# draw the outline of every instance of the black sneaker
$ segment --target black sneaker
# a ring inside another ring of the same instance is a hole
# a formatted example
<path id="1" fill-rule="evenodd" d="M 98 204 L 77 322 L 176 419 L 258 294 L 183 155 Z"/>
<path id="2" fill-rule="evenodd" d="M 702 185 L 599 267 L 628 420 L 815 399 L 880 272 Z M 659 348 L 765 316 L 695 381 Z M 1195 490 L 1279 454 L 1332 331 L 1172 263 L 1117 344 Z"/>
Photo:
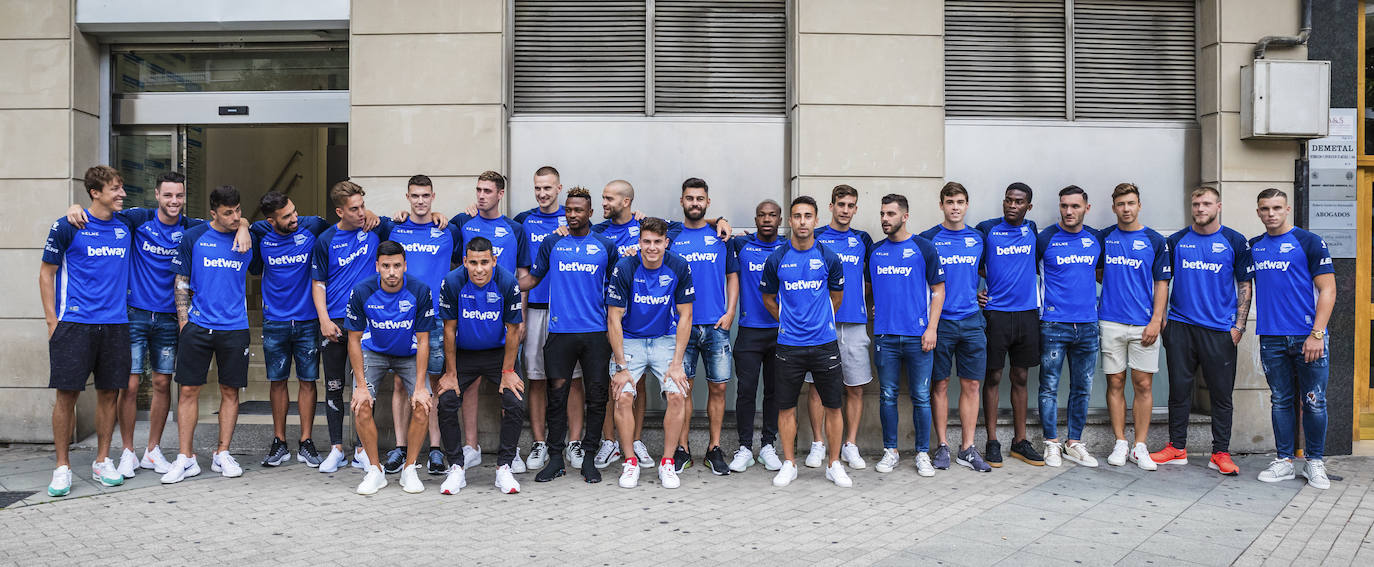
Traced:
<path id="1" fill-rule="evenodd" d="M 546 465 L 537 473 L 535 478 L 536 482 L 549 482 L 559 477 L 564 476 L 565 472 L 563 456 L 562 454 L 550 451 Z"/>
<path id="2" fill-rule="evenodd" d="M 290 453 L 286 445 L 280 438 L 274 437 L 273 441 L 266 456 L 262 462 L 262 466 L 271 467 L 279 466 L 290 459 Z"/>
<path id="3" fill-rule="evenodd" d="M 688 450 L 680 446 L 678 446 L 673 455 L 674 465 L 677 473 L 681 473 L 692 465 L 692 461 L 690 453 Z"/>
<path id="4" fill-rule="evenodd" d="M 1010 456 L 1017 458 L 1033 466 L 1044 466 L 1045 464 L 1043 457 L 1027 439 L 1023 439 L 1013 443 L 1009 451 Z"/>
<path id="5" fill-rule="evenodd" d="M 990 440 L 986 443 L 983 457 L 988 465 L 994 468 L 1000 468 L 1003 463 L 1003 458 L 1001 452 L 1000 442 L 996 440 Z"/>
<path id="6" fill-rule="evenodd" d="M 718 445 L 708 450 L 705 456 L 704 461 L 712 473 L 717 476 L 730 475 L 730 471 L 725 461 L 723 452 Z"/>
<path id="7" fill-rule="evenodd" d="M 586 483 L 591 484 L 600 483 L 602 480 L 602 476 L 600 472 L 595 466 L 594 459 L 584 459 L 581 469 L 581 473 Z"/>
<path id="8" fill-rule="evenodd" d="M 447 474 L 448 469 L 445 463 L 443 452 L 437 449 L 432 449 L 429 451 L 428 466 L 428 474 L 436 476 Z"/>
<path id="9" fill-rule="evenodd" d="M 407 447 L 397 447 L 388 452 L 384 460 L 383 469 L 386 474 L 396 474 L 404 467 L 407 455 Z"/>
<path id="10" fill-rule="evenodd" d="M 307 439 L 300 442 L 299 449 L 297 453 L 297 460 L 312 468 L 318 468 L 323 461 L 311 439 Z"/>

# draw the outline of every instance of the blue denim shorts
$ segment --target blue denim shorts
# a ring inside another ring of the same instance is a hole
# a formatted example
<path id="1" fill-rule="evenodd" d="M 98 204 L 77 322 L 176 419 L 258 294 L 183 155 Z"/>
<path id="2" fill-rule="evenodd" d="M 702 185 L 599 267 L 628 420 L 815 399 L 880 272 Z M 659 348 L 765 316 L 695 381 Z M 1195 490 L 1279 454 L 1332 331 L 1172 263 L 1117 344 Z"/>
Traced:
<path id="1" fill-rule="evenodd" d="M 985 321 L 981 312 L 977 312 L 970 316 L 959 320 L 942 319 L 938 322 L 937 333 L 937 344 L 934 351 L 931 379 L 937 381 L 948 379 L 952 369 L 956 371 L 957 376 L 961 378 L 981 381 L 985 378 L 987 358 L 987 339 Z"/>
<path id="2" fill-rule="evenodd" d="M 438 376 L 443 374 L 445 369 L 445 352 L 443 346 L 443 340 L 444 336 L 443 327 L 441 326 L 429 332 L 429 339 L 430 347 L 428 361 L 427 374 L 431 376 Z"/>
<path id="3" fill-rule="evenodd" d="M 129 319 L 130 349 L 132 361 L 130 374 L 142 374 L 149 369 L 155 373 L 173 375 L 175 367 L 179 328 L 176 314 L 153 312 L 133 307 L 127 307 L 127 314 Z"/>
<path id="4" fill-rule="evenodd" d="M 705 363 L 704 368 L 707 380 L 713 383 L 726 383 L 731 379 L 733 372 L 733 359 L 731 350 L 729 330 L 718 329 L 711 325 L 694 325 L 684 352 L 684 371 L 690 380 L 697 376 L 698 353 Z"/>
<path id="5" fill-rule="evenodd" d="M 667 377 L 675 350 L 675 335 L 667 335 L 654 338 L 623 338 L 623 350 L 628 371 L 632 377 L 631 382 L 627 383 L 622 391 L 632 396 L 636 395 L 636 387 L 641 377 L 647 374 L 655 376 L 658 380 L 661 395 L 665 398 L 671 393 L 682 394 L 675 383 Z M 614 361 L 611 365 L 612 374 L 614 374 Z"/>
<path id="6" fill-rule="evenodd" d="M 319 322 L 312 321 L 263 321 L 262 337 L 267 379 L 271 381 L 280 381 L 288 379 L 291 373 L 291 362 L 295 361 L 297 379 L 303 381 L 314 381 L 318 378 L 319 359 Z"/>

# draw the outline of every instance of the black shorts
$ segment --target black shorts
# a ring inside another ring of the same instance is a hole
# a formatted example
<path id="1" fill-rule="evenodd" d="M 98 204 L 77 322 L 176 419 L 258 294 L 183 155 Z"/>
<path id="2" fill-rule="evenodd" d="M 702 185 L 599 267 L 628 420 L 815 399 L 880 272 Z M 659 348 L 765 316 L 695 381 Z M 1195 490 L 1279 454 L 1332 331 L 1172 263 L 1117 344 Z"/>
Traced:
<path id="1" fill-rule="evenodd" d="M 470 384 L 483 377 L 493 384 L 500 384 L 502 367 L 504 360 L 505 349 L 502 347 L 484 350 L 456 350 L 456 368 L 458 385 L 461 390 L 466 390 Z"/>
<path id="2" fill-rule="evenodd" d="M 176 383 L 186 386 L 202 386 L 207 383 L 211 357 L 215 360 L 218 373 L 218 383 L 223 387 L 246 388 L 250 338 L 248 329 L 230 330 L 210 330 L 189 321 L 180 332 L 175 377 Z"/>
<path id="3" fill-rule="evenodd" d="M 999 370 L 1005 367 L 1009 355 L 1011 366 L 1018 368 L 1030 368 L 1038 366 L 1040 361 L 1040 322 L 1038 310 L 1008 312 L 985 310 L 987 342 L 986 370 Z"/>
<path id="4" fill-rule="evenodd" d="M 776 379 L 778 404 L 780 411 L 795 408 L 807 373 L 811 373 L 813 380 L 813 386 L 819 394 L 823 407 L 830 409 L 839 409 L 842 405 L 845 385 L 839 347 L 837 340 L 819 346 L 791 346 L 779 344 L 776 347 Z"/>
<path id="5" fill-rule="evenodd" d="M 129 324 L 88 324 L 59 321 L 49 341 L 50 363 L 50 377 L 49 388 L 70 391 L 83 391 L 88 377 L 93 374 L 95 388 L 99 390 L 111 390 L 126 389 L 131 365 L 130 333 Z"/>

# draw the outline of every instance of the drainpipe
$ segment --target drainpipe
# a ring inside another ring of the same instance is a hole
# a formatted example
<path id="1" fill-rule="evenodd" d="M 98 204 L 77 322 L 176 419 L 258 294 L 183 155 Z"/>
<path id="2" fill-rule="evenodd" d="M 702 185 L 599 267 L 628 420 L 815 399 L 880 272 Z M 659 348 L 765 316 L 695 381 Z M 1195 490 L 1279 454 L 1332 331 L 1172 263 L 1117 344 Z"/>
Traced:
<path id="1" fill-rule="evenodd" d="M 1295 160 L 1294 183 L 1294 217 L 1295 225 L 1306 229 L 1308 223 L 1309 165 L 1307 158 L 1307 141 L 1302 139 L 1299 143 L 1299 157 Z M 1312 25 L 1312 0 L 1303 0 L 1301 26 L 1298 34 L 1294 36 L 1267 36 L 1258 41 L 1254 48 L 1254 59 L 1259 60 L 1264 59 L 1268 46 L 1293 47 L 1307 44 L 1311 33 Z"/>
<path id="2" fill-rule="evenodd" d="M 1300 31 L 1296 36 L 1266 36 L 1257 42 L 1254 49 L 1254 59 L 1264 59 L 1266 50 L 1269 46 L 1284 47 L 1298 46 L 1307 44 L 1311 32 L 1312 12 L 1312 5 L 1311 0 L 1302 0 L 1302 17 Z"/>

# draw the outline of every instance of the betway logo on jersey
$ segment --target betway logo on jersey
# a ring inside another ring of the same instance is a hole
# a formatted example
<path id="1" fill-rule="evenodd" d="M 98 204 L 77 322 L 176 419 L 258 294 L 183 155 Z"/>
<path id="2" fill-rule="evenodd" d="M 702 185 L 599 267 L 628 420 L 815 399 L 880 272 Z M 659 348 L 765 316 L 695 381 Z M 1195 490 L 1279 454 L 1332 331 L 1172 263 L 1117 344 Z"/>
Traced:
<path id="1" fill-rule="evenodd" d="M 759 263 L 747 262 L 747 270 L 751 272 L 760 272 L 765 268 L 765 263 Z"/>
<path id="2" fill-rule="evenodd" d="M 1181 263 L 1181 268 L 1186 269 L 1204 271 L 1208 271 L 1219 274 L 1223 267 L 1221 263 L 1208 262 L 1201 260 L 1190 261 L 1184 259 Z"/>
<path id="3" fill-rule="evenodd" d="M 941 265 L 962 264 L 972 265 L 976 264 L 977 258 L 976 256 L 968 255 L 956 255 L 952 256 L 942 256 L 940 259 Z"/>
<path id="4" fill-rule="evenodd" d="M 243 262 L 238 260 L 233 260 L 225 258 L 214 258 L 204 257 L 203 260 L 202 266 L 208 268 L 227 268 L 235 270 L 240 270 L 243 266 Z"/>
<path id="5" fill-rule="evenodd" d="M 125 258 L 127 249 L 122 247 L 100 246 L 100 247 L 86 246 L 86 255 L 89 257 L 116 257 Z"/>
<path id="6" fill-rule="evenodd" d="M 879 266 L 875 269 L 877 275 L 894 275 L 906 277 L 910 276 L 912 272 L 912 267 L 906 266 Z"/>
<path id="7" fill-rule="evenodd" d="M 267 264 L 273 266 L 280 266 L 298 264 L 304 264 L 308 259 L 308 254 L 300 254 L 296 255 L 287 255 L 272 257 L 271 256 L 267 257 Z"/>
<path id="8" fill-rule="evenodd" d="M 343 267 L 348 265 L 356 259 L 368 253 L 369 249 L 369 245 L 365 244 L 346 257 L 341 257 L 337 259 L 338 266 Z"/>
<path id="9" fill-rule="evenodd" d="M 413 328 L 414 320 L 409 320 L 397 321 L 392 320 L 372 321 L 370 322 L 370 326 L 376 329 L 385 330 L 409 330 Z"/>
<path id="10" fill-rule="evenodd" d="M 1288 270 L 1291 262 L 1287 261 L 1264 260 L 1254 263 L 1254 270 L 1277 270 L 1284 271 Z"/>
<path id="11" fill-rule="evenodd" d="M 573 262 L 558 262 L 558 270 L 563 271 L 595 273 L 598 267 L 596 264 Z"/>
<path id="12" fill-rule="evenodd" d="M 172 249 L 154 245 L 148 241 L 144 240 L 141 247 L 144 251 L 157 255 L 164 256 L 170 256 L 175 255 L 176 251 Z"/>
<path id="13" fill-rule="evenodd" d="M 634 303 L 655 306 L 668 305 L 672 298 L 668 296 L 649 296 L 636 294 L 633 299 Z"/>
<path id="14" fill-rule="evenodd" d="M 1123 256 L 1119 256 L 1107 255 L 1104 261 L 1105 264 L 1120 265 L 1126 266 L 1137 270 L 1143 266 L 1143 260 L 1136 258 L 1131 258 Z"/>
<path id="15" fill-rule="evenodd" d="M 695 262 L 703 262 L 714 263 L 719 255 L 718 253 L 708 252 L 693 252 L 681 256 L 683 260 L 694 263 Z"/>
<path id="16" fill-rule="evenodd" d="M 540 243 L 552 233 L 538 234 L 530 233 L 530 241 L 533 243 Z"/>
<path id="17" fill-rule="evenodd" d="M 482 321 L 496 321 L 499 319 L 500 315 L 499 311 L 487 311 L 471 310 L 463 309 L 460 316 L 464 319 L 470 319 Z"/>
<path id="18" fill-rule="evenodd" d="M 858 255 L 852 254 L 836 254 L 842 262 L 855 265 L 859 264 L 860 258 Z"/>
<path id="19" fill-rule="evenodd" d="M 802 281 L 784 282 L 782 287 L 786 290 L 791 291 L 813 291 L 820 290 L 824 282 L 817 280 L 804 280 Z"/>
<path id="20" fill-rule="evenodd" d="M 1028 244 L 1022 245 L 1000 246 L 995 247 L 995 255 L 1005 255 L 1030 254 L 1032 250 L 1032 245 Z"/>
<path id="21" fill-rule="evenodd" d="M 637 244 L 618 246 L 617 251 L 618 255 L 623 256 L 630 255 L 635 252 L 639 249 L 639 245 Z"/>
<path id="22" fill-rule="evenodd" d="M 1065 256 L 1056 256 L 1055 261 L 1056 265 L 1090 264 L 1094 263 L 1096 259 L 1095 256 L 1085 255 L 1067 255 Z"/>
<path id="23" fill-rule="evenodd" d="M 415 253 L 434 254 L 438 253 L 440 249 L 440 245 L 436 244 L 427 244 L 415 242 L 403 244 L 402 246 L 405 251 L 411 253 Z"/>

